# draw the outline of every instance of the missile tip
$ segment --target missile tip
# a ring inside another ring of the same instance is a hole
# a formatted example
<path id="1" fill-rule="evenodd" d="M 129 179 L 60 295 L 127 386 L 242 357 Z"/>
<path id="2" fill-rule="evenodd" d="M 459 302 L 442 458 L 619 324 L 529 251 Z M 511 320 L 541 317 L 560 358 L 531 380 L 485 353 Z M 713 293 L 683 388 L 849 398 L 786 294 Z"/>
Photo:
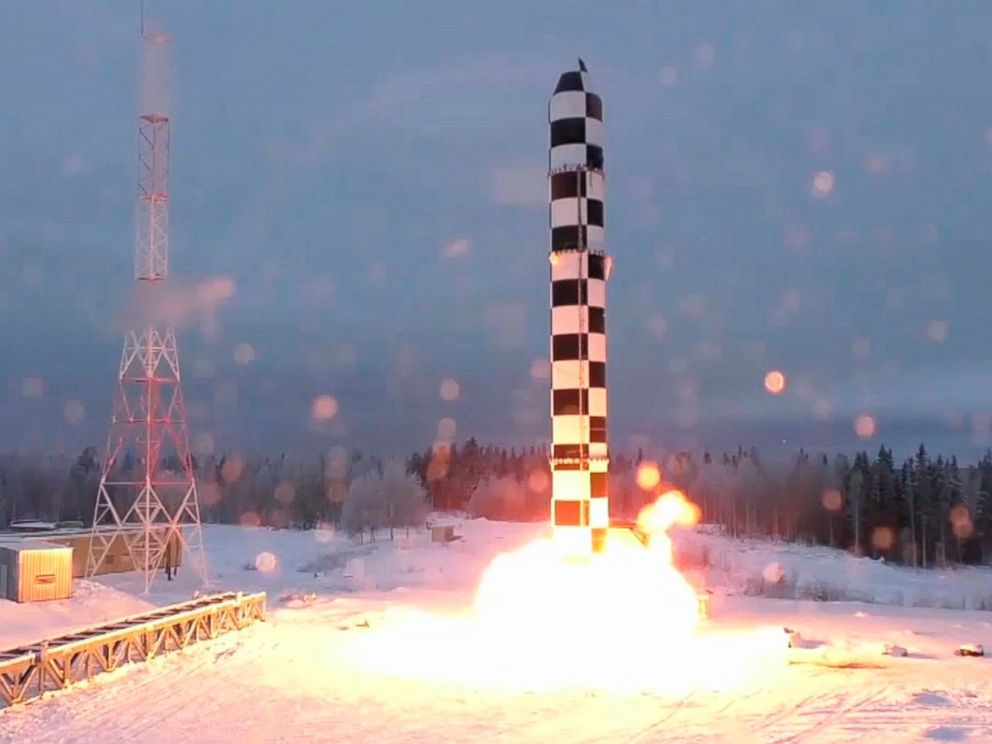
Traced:
<path id="1" fill-rule="evenodd" d="M 588 72 L 586 65 L 582 58 L 578 58 L 579 68 L 580 72 Z"/>

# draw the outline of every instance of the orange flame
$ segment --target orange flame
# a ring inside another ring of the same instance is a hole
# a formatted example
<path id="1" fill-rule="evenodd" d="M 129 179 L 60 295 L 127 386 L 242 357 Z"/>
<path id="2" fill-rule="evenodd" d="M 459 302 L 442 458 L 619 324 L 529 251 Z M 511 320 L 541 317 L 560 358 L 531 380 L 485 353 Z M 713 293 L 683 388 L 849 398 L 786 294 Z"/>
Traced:
<path id="1" fill-rule="evenodd" d="M 551 540 L 539 540 L 516 552 L 499 555 L 486 570 L 477 593 L 475 608 L 478 620 L 492 631 L 490 638 L 506 645 L 505 655 L 522 655 L 544 670 L 553 670 L 554 675 L 579 682 L 594 672 L 596 685 L 622 684 L 630 676 L 629 664 L 590 662 L 606 653 L 612 660 L 642 657 L 649 642 L 653 652 L 676 649 L 695 631 L 699 618 L 697 594 L 672 563 L 672 547 L 666 531 L 676 524 L 690 525 L 698 521 L 698 510 L 679 492 L 672 490 L 641 511 L 637 529 L 647 537 L 647 548 L 630 532 L 617 530 L 610 533 L 605 551 L 583 560 L 565 559 Z"/>
<path id="2" fill-rule="evenodd" d="M 390 630 L 358 642 L 353 650 L 356 666 L 420 680 L 509 689 L 598 688 L 622 693 L 643 690 L 682 693 L 700 686 L 724 689 L 756 674 L 766 658 L 780 659 L 781 633 L 698 635 L 699 605 L 696 592 L 673 565 L 669 528 L 697 523 L 700 511 L 679 491 L 669 491 L 639 513 L 637 532 L 611 529 L 605 551 L 582 559 L 566 558 L 553 539 L 539 539 L 514 552 L 501 554 L 487 567 L 478 588 L 472 613 L 466 617 L 445 617 L 407 611 Z"/>

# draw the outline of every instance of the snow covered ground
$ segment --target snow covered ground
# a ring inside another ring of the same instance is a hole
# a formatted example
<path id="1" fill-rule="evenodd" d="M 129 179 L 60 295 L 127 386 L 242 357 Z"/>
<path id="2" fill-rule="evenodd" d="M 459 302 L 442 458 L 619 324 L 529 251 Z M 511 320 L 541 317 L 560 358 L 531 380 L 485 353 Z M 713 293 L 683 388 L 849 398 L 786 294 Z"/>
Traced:
<path id="1" fill-rule="evenodd" d="M 481 573 L 495 554 L 519 547 L 542 532 L 543 526 L 454 520 L 463 539 L 447 545 L 432 544 L 424 531 L 363 545 L 338 534 L 209 526 L 206 536 L 214 585 L 218 589 L 266 590 L 269 595 L 270 621 L 144 665 L 133 665 L 43 701 L 0 713 L 0 742 L 250 741 L 508 741 L 512 742 L 787 741 L 845 742 L 866 734 L 882 734 L 889 741 L 992 741 L 992 660 L 955 657 L 953 650 L 966 641 L 992 646 L 992 613 L 939 607 L 992 592 L 990 571 L 915 572 L 823 549 L 730 540 L 696 531 L 676 535 L 677 551 L 698 581 L 708 580 L 714 593 L 705 637 L 724 638 L 762 626 L 799 629 L 803 647 L 771 654 L 742 676 L 711 654 L 699 662 L 714 669 L 672 668 L 665 673 L 707 680 L 673 692 L 637 691 L 622 693 L 582 685 L 556 689 L 502 689 L 446 677 L 453 656 L 471 659 L 476 650 L 456 645 L 463 639 L 445 636 L 440 620 L 419 638 L 415 667 L 363 664 L 361 660 L 422 618 L 458 618 L 470 605 Z M 0 604 L 0 648 L 188 597 L 194 588 L 186 569 L 176 583 L 159 582 L 149 597 L 139 595 L 136 576 L 107 576 L 105 583 L 79 582 L 73 599 L 41 605 Z M 773 563 L 798 586 L 826 582 L 837 591 L 876 602 L 820 602 L 748 596 L 757 577 L 774 574 Z M 884 644 L 899 644 L 910 653 L 905 659 L 882 655 Z M 623 627 L 605 633 L 620 638 Z"/>
<path id="2" fill-rule="evenodd" d="M 801 598 L 821 600 L 845 600 L 911 607 L 992 610 L 992 570 L 986 567 L 951 567 L 945 570 L 913 570 L 866 557 L 857 558 L 847 552 L 824 547 L 774 541 L 746 539 L 730 540 L 704 527 L 683 535 L 677 545 L 681 563 L 700 572 L 706 585 L 718 591 L 740 594 L 755 594 L 777 598 Z"/>

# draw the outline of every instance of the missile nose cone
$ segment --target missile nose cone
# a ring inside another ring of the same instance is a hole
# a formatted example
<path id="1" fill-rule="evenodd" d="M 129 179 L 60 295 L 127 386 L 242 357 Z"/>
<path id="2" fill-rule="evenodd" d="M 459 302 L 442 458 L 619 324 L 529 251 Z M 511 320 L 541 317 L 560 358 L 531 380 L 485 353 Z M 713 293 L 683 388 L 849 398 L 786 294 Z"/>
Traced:
<path id="1" fill-rule="evenodd" d="M 583 60 L 578 58 L 579 69 L 562 73 L 554 92 L 557 93 L 569 91 L 580 91 L 587 90 L 587 81 L 584 76 L 588 75 L 588 70 Z"/>

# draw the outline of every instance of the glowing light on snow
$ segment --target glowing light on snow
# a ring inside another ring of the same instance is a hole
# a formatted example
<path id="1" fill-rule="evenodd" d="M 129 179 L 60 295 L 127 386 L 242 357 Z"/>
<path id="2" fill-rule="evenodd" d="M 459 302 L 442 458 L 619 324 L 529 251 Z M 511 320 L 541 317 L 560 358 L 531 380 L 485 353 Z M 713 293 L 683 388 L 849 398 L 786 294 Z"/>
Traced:
<path id="1" fill-rule="evenodd" d="M 855 432 L 857 436 L 864 439 L 873 437 L 876 431 L 876 423 L 874 418 L 867 414 L 861 414 L 855 419 L 854 426 Z"/>
<path id="2" fill-rule="evenodd" d="M 439 387 L 439 394 L 442 399 L 446 401 L 457 401 L 460 395 L 460 386 L 458 382 L 451 378 L 445 378 L 441 383 Z"/>
<path id="3" fill-rule="evenodd" d="M 833 192 L 835 185 L 834 175 L 828 171 L 819 171 L 814 176 L 811 187 L 811 192 L 814 197 L 821 198 L 827 197 Z"/>
<path id="4" fill-rule="evenodd" d="M 265 551 L 258 554 L 255 560 L 255 566 L 258 571 L 263 572 L 270 572 L 276 570 L 278 563 L 278 559 L 273 553 Z"/>
<path id="5" fill-rule="evenodd" d="M 776 584 L 783 580 L 785 576 L 785 568 L 779 563 L 774 561 L 767 564 L 764 568 L 762 572 L 763 579 L 769 583 Z"/>
<path id="6" fill-rule="evenodd" d="M 695 688 L 726 689 L 745 684 L 749 678 L 767 678 L 769 667 L 785 662 L 782 629 L 711 632 L 701 630 L 698 594 L 673 564 L 669 528 L 698 520 L 698 509 L 679 492 L 668 492 L 640 513 L 637 527 L 646 537 L 647 546 L 628 530 L 611 530 L 603 553 L 579 559 L 564 556 L 550 537 L 496 557 L 483 574 L 471 613 L 443 617 L 408 609 L 396 611 L 385 629 L 355 637 L 347 660 L 360 670 L 430 682 L 518 691 L 572 688 L 592 688 L 624 693 L 648 690 L 684 694 Z"/>
<path id="7" fill-rule="evenodd" d="M 312 417 L 315 422 L 325 422 L 329 421 L 335 417 L 340 409 L 337 401 L 333 396 L 324 394 L 315 398 L 312 404 Z"/>
<path id="8" fill-rule="evenodd" d="M 769 370 L 764 377 L 764 387 L 771 395 L 779 395 L 785 391 L 787 384 L 785 374 L 778 370 Z"/>
<path id="9" fill-rule="evenodd" d="M 637 467 L 636 479 L 639 487 L 645 491 L 649 491 L 655 488 L 661 482 L 661 471 L 657 462 L 651 461 L 644 461 Z"/>

